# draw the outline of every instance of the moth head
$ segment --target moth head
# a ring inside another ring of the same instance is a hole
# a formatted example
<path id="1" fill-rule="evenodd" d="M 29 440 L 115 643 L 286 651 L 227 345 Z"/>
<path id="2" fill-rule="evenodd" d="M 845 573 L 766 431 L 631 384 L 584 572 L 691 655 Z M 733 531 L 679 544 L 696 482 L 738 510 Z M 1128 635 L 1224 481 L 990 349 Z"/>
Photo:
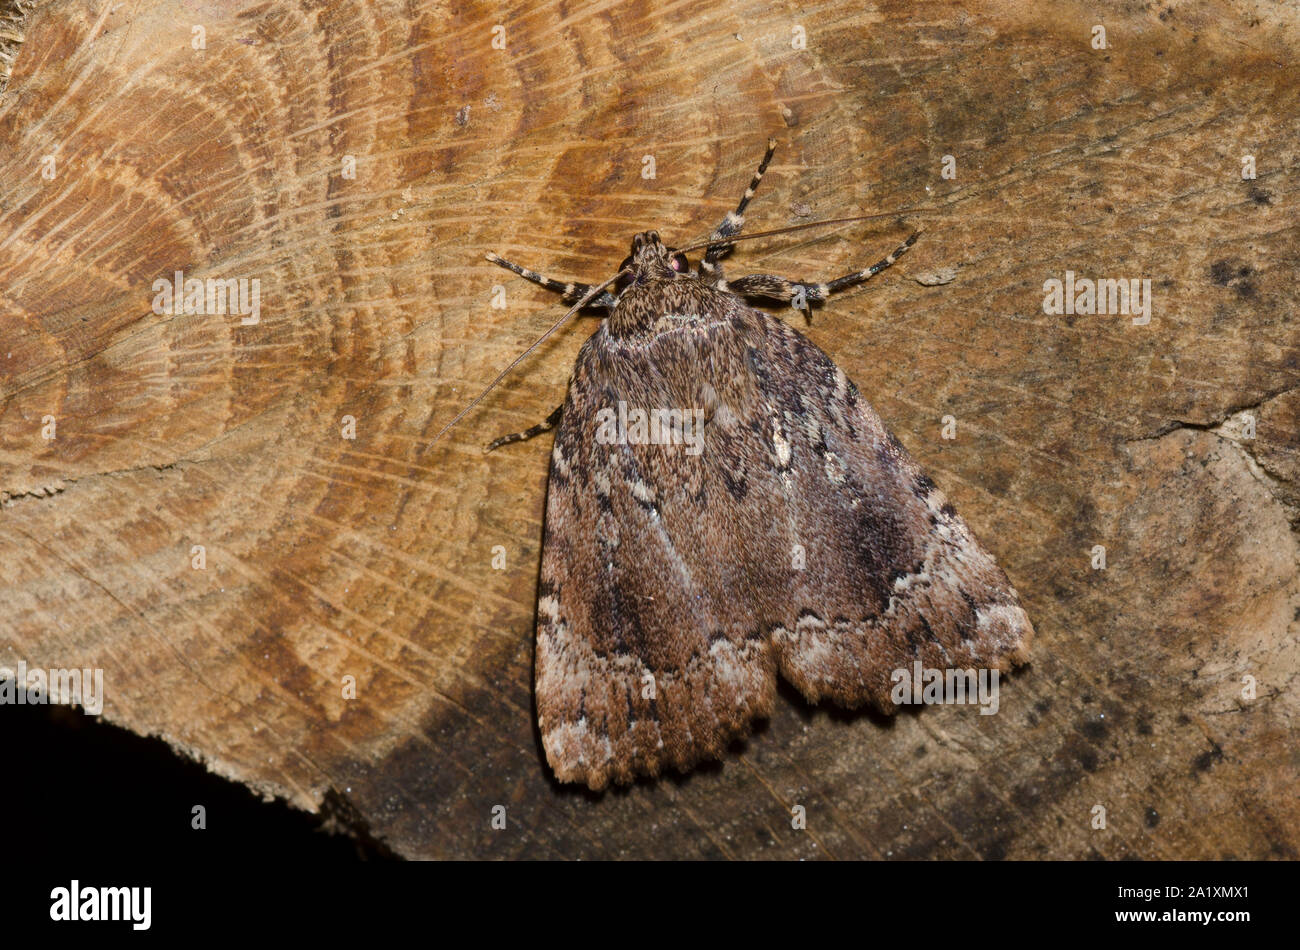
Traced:
<path id="1" fill-rule="evenodd" d="M 629 285 L 642 283 L 647 280 L 666 279 L 691 274 L 690 263 L 684 254 L 663 244 L 657 231 L 652 230 L 633 235 L 629 256 L 620 265 L 619 270 L 629 270 L 631 275 L 620 282 L 620 289 Z"/>

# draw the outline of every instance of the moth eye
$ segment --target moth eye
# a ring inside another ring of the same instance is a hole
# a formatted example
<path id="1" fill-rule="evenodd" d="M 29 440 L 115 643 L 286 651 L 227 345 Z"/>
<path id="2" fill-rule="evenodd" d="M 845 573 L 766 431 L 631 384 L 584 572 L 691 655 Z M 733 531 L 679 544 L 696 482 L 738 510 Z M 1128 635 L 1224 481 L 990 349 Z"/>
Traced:
<path id="1" fill-rule="evenodd" d="M 616 284 L 616 291 L 620 292 L 630 284 L 632 278 L 630 274 L 626 274 L 619 278 Z M 622 272 L 630 269 L 633 263 L 633 256 L 628 256 L 619 264 L 618 271 Z"/>
<path id="2" fill-rule="evenodd" d="M 671 258 L 671 265 L 674 270 L 678 272 L 686 272 L 689 268 L 689 263 L 684 254 L 674 253 Z"/>

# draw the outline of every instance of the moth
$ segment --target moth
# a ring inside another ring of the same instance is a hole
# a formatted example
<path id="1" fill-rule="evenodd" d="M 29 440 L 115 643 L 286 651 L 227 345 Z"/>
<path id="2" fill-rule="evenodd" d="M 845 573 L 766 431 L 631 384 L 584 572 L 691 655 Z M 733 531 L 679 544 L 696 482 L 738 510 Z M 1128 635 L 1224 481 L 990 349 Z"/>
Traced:
<path id="1" fill-rule="evenodd" d="M 774 708 L 778 675 L 793 684 L 808 701 L 893 711 L 893 671 L 912 668 L 1004 670 L 1025 661 L 1034 630 L 1006 576 L 932 480 L 923 473 L 839 366 L 803 334 L 747 301 L 815 302 L 872 278 L 911 248 L 915 235 L 873 266 L 821 284 L 758 273 L 727 280 L 722 263 L 743 228 L 745 210 L 775 153 L 771 142 L 740 203 L 701 245 L 675 250 L 653 230 L 637 233 L 616 278 L 598 286 L 552 280 L 491 254 L 488 259 L 571 300 L 606 310 L 602 324 L 580 349 L 563 404 L 538 426 L 494 441 L 488 450 L 556 428 L 549 472 L 536 623 L 535 691 L 537 719 L 547 760 L 557 779 L 597 789 L 719 758 Z M 685 254 L 704 247 L 697 267 Z"/>

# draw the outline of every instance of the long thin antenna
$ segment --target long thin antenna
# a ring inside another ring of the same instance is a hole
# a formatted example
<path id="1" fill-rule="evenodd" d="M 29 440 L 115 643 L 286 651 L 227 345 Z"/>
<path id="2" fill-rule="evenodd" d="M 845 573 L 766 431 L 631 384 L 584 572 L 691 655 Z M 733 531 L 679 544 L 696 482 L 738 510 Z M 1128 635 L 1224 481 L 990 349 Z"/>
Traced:
<path id="1" fill-rule="evenodd" d="M 585 306 L 602 291 L 630 272 L 625 270 L 619 272 L 608 280 L 592 288 L 563 316 L 497 375 L 495 379 L 473 400 L 437 433 L 429 445 L 430 448 L 439 441 L 443 435 L 473 409 L 521 362 L 562 326 L 568 319 Z"/>
<path id="2" fill-rule="evenodd" d="M 895 217 L 903 214 L 941 210 L 917 207 L 903 209 L 877 214 L 829 219 L 795 225 L 767 231 L 757 232 L 698 242 L 675 250 L 682 253 L 714 245 L 723 245 L 789 233 L 822 226 L 827 226 L 888 217 Z"/>

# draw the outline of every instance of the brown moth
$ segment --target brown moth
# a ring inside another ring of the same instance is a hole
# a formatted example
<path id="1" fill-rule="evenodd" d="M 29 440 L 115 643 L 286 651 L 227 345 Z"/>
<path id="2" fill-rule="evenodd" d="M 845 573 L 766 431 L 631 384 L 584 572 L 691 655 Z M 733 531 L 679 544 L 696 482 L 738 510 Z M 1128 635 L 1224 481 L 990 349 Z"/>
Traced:
<path id="1" fill-rule="evenodd" d="M 826 284 L 812 284 L 759 274 L 727 281 L 720 262 L 743 225 L 743 213 L 773 154 L 772 142 L 739 207 L 714 231 L 698 269 L 651 230 L 635 236 L 614 289 L 552 281 L 489 254 L 489 259 L 571 299 L 607 309 L 608 316 L 580 350 L 564 404 L 539 426 L 495 441 L 490 449 L 558 426 L 551 458 L 537 609 L 535 676 L 537 716 L 547 760 L 558 779 L 600 788 L 722 757 L 728 745 L 773 711 L 779 674 L 811 701 L 894 711 L 892 672 L 901 669 L 1006 669 L 1025 660 L 1034 630 L 1004 572 L 829 356 L 793 327 L 745 303 L 756 296 L 800 304 L 869 279 L 909 249 L 916 235 L 876 265 Z"/>

